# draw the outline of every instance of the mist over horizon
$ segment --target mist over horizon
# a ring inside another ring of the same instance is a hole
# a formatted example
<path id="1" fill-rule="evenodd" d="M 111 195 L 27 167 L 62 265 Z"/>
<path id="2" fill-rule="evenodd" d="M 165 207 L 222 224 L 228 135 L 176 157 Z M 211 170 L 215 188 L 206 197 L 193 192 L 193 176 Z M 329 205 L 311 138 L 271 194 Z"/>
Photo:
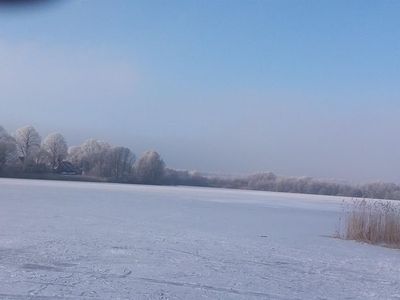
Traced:
<path id="1" fill-rule="evenodd" d="M 137 155 L 148 149 L 157 149 L 169 167 L 227 174 L 245 174 L 268 171 L 285 176 L 306 176 L 355 182 L 384 181 L 400 183 L 400 141 L 397 137 L 400 126 L 399 84 L 400 72 L 400 22 L 397 15 L 400 3 L 390 1 L 380 4 L 363 5 L 362 1 L 340 1 L 322 4 L 318 1 L 255 1 L 251 2 L 227 1 L 201 3 L 193 1 L 150 2 L 112 1 L 74 1 L 22 11 L 0 11 L 0 122 L 10 133 L 25 125 L 34 125 L 43 137 L 52 132 L 62 132 L 70 145 L 77 145 L 91 137 L 130 147 Z"/>
<path id="2" fill-rule="evenodd" d="M 189 144 L 189 147 L 182 147 L 182 140 L 165 140 L 160 144 L 160 139 L 144 137 L 145 136 L 133 136 L 125 141 L 125 137 L 101 134 L 94 135 L 86 134 L 85 131 L 76 132 L 67 130 L 66 131 L 54 130 L 38 130 L 43 140 L 48 135 L 55 132 L 59 132 L 65 136 L 69 146 L 79 146 L 88 139 L 92 138 L 111 143 L 113 146 L 128 146 L 138 156 L 149 150 L 155 150 L 159 152 L 166 163 L 167 167 L 182 170 L 197 171 L 204 174 L 233 177 L 240 177 L 260 173 L 271 172 L 279 176 L 290 177 L 312 177 L 316 179 L 325 180 L 340 183 L 360 184 L 372 182 L 378 182 L 385 181 L 380 178 L 373 177 L 373 174 L 365 174 L 364 179 L 360 179 L 330 176 L 327 171 L 325 176 L 301 173 L 294 174 L 284 170 L 280 171 L 276 169 L 265 168 L 253 169 L 240 168 L 236 169 L 219 169 L 215 166 L 212 166 L 208 169 L 197 168 L 198 163 L 201 162 L 205 165 L 210 164 L 204 161 L 205 157 L 201 157 L 201 153 L 196 152 L 195 154 L 199 154 L 199 159 L 195 161 L 188 160 L 186 166 L 183 160 L 179 156 L 180 151 L 185 151 L 190 147 L 195 147 L 193 142 Z M 12 135 L 17 128 L 14 131 L 8 130 Z M 389 182 L 399 183 L 395 181 L 385 180 Z M 171 164 L 171 158 L 176 162 Z"/>

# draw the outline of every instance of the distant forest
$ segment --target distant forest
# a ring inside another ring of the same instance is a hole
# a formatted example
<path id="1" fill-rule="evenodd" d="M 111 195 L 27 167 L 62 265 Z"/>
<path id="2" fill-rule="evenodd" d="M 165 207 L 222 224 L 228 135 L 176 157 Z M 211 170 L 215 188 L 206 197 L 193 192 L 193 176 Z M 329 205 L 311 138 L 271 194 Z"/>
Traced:
<path id="1" fill-rule="evenodd" d="M 378 182 L 359 185 L 340 183 L 306 177 L 281 177 L 269 172 L 234 178 L 206 175 L 194 171 L 178 170 L 167 168 L 161 156 L 155 151 L 146 151 L 137 159 L 131 149 L 123 146 L 114 146 L 106 142 L 94 139 L 88 139 L 80 145 L 68 147 L 66 140 L 61 133 L 52 133 L 42 140 L 40 135 L 33 126 L 27 126 L 20 128 L 10 135 L 4 128 L 0 126 L 0 177 L 6 177 L 91 181 L 168 185 L 178 185 L 227 188 L 268 191 L 355 197 L 400 200 L 400 186 L 393 183 Z"/>

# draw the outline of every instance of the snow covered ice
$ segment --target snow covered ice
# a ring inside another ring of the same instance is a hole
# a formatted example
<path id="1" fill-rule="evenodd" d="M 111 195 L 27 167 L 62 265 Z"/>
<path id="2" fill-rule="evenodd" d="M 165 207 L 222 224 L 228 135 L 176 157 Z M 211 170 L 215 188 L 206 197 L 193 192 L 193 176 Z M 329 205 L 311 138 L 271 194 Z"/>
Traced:
<path id="1" fill-rule="evenodd" d="M 341 212 L 342 197 L 334 197 L 204 188 L 169 187 L 71 182 L 0 179 L 0 299 L 400 299 L 400 251 L 386 248 L 332 238 Z"/>

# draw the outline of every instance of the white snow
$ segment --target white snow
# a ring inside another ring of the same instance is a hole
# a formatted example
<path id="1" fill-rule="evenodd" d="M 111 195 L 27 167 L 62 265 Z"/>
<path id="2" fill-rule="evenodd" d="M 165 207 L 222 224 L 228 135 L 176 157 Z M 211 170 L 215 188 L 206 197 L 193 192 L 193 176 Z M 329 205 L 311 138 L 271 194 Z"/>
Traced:
<path id="1" fill-rule="evenodd" d="M 400 251 L 386 248 L 331 238 L 339 219 L 343 197 L 332 197 L 219 189 L 68 182 L 0 179 L 0 299 L 259 299 L 400 299 Z"/>

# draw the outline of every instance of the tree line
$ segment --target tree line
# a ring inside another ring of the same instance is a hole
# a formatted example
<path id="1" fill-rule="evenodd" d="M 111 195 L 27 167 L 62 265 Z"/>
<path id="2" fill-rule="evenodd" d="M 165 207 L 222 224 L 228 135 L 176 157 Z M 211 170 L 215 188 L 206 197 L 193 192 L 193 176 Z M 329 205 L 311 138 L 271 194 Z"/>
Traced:
<path id="1" fill-rule="evenodd" d="M 182 171 L 170 169 L 166 169 L 165 184 L 173 184 L 193 186 L 216 187 L 223 188 L 253 190 L 293 193 L 309 194 L 363 198 L 385 199 L 400 200 L 400 185 L 392 183 L 379 182 L 375 182 L 364 184 L 357 184 L 339 183 L 334 181 L 317 179 L 310 177 L 292 177 L 278 176 L 271 172 L 259 173 L 246 176 L 236 177 L 206 176 L 202 175 L 197 172 Z"/>
<path id="2" fill-rule="evenodd" d="M 162 183 L 165 169 L 164 161 L 156 151 L 146 151 L 136 162 L 136 156 L 129 148 L 121 146 L 114 146 L 106 142 L 95 139 L 89 139 L 78 146 L 68 147 L 67 143 L 63 135 L 59 133 L 54 133 L 50 134 L 42 140 L 36 129 L 32 126 L 27 126 L 17 129 L 15 133 L 11 135 L 4 128 L 0 126 L 0 172 L 4 175 L 37 174 L 41 174 L 56 173 L 60 165 L 66 161 L 73 165 L 77 174 L 94 177 L 105 178 L 111 181 L 124 182 L 156 184 Z"/>
<path id="3" fill-rule="evenodd" d="M 77 180 L 87 180 L 87 178 L 100 178 L 104 181 L 117 182 L 151 184 L 199 186 L 255 190 L 281 192 L 355 197 L 362 198 L 393 199 L 400 200 L 400 185 L 392 183 L 377 182 L 365 184 L 350 184 L 316 179 L 309 177 L 288 177 L 278 176 L 270 172 L 238 177 L 226 177 L 207 175 L 193 171 L 168 169 L 157 151 L 146 151 L 136 161 L 136 156 L 130 148 L 122 146 L 114 146 L 106 142 L 95 139 L 88 139 L 80 145 L 69 147 L 63 135 L 59 133 L 50 134 L 42 140 L 39 134 L 33 126 L 27 126 L 17 129 L 15 133 L 10 134 L 0 125 L 0 175 L 4 177 L 13 176 L 36 178 L 41 174 L 55 174 L 63 162 L 69 162 L 82 176 Z M 72 179 L 72 177 L 66 177 L 62 179 Z"/>

